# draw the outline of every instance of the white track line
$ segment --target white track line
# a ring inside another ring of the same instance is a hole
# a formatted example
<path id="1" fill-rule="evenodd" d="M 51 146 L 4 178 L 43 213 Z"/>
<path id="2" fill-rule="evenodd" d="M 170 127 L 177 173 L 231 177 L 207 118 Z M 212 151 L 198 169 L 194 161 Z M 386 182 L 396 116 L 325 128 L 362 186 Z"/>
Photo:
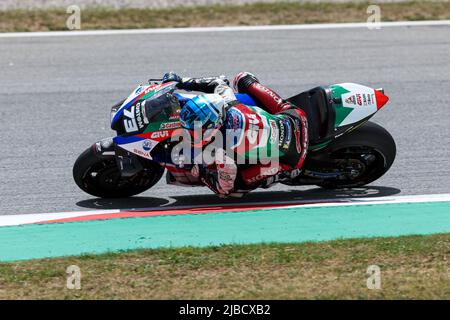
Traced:
<path id="1" fill-rule="evenodd" d="M 20 32 L 0 33 L 0 38 L 56 37 L 67 36 L 89 36 L 112 35 L 128 35 L 151 34 L 167 34 L 217 32 L 238 32 L 261 31 L 277 31 L 300 30 L 340 29 L 357 28 L 368 28 L 366 21 L 361 23 L 338 23 L 316 24 L 282 25 L 246 26 L 214 27 L 178 28 L 133 29 L 111 30 L 64 31 L 36 32 Z M 427 21 L 410 21 L 388 22 L 380 22 L 379 25 L 381 28 L 392 27 L 406 27 L 429 26 L 450 26 L 450 20 L 429 20 Z"/>
<path id="2" fill-rule="evenodd" d="M 394 204 L 406 204 L 421 203 L 444 202 L 450 202 L 450 194 L 435 194 L 433 195 L 425 195 L 403 196 L 391 197 L 369 198 L 362 198 L 342 199 L 337 202 L 333 202 L 337 200 L 334 200 L 329 203 L 316 203 L 303 205 L 299 204 L 288 206 L 286 208 L 309 207 L 327 207 L 350 206 L 371 205 Z"/>
<path id="3" fill-rule="evenodd" d="M 7 226 L 11 226 L 29 224 L 45 221 L 52 221 L 62 219 L 78 217 L 94 215 L 106 214 L 119 213 L 121 210 L 100 210 L 96 211 L 92 210 L 92 211 L 67 212 L 57 213 L 47 213 L 12 215 L 6 215 L 0 216 L 0 227 Z"/>
<path id="4" fill-rule="evenodd" d="M 372 205 L 390 204 L 413 203 L 444 202 L 450 202 L 450 194 L 434 194 L 430 195 L 397 196 L 393 197 L 367 198 L 333 199 L 321 199 L 320 201 L 327 203 L 310 203 L 314 200 L 309 200 L 302 202 L 305 204 L 296 204 L 283 206 L 282 208 L 296 208 L 300 207 L 304 208 L 315 207 L 326 207 L 349 206 Z M 7 226 L 13 226 L 36 223 L 39 222 L 48 222 L 61 219 L 96 215 L 120 213 L 122 210 L 113 210 L 84 211 L 74 212 L 52 213 L 31 214 L 11 215 L 6 215 L 0 216 L 0 227 Z M 160 209 L 163 210 L 166 208 L 154 208 L 156 210 Z M 272 209 L 257 209 L 260 210 L 274 210 Z M 175 208 L 167 208 L 169 210 L 178 208 L 174 207 Z"/>

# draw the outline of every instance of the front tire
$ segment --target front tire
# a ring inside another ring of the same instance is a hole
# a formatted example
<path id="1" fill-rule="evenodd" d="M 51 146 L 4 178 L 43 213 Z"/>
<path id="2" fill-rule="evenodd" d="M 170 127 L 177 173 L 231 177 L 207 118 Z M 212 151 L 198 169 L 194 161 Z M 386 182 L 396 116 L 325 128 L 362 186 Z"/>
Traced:
<path id="1" fill-rule="evenodd" d="M 164 172 L 164 168 L 157 163 L 146 161 L 144 165 L 144 169 L 130 177 L 122 177 L 114 155 L 103 155 L 96 152 L 95 145 L 82 153 L 75 162 L 73 169 L 73 176 L 76 183 L 80 189 L 93 196 L 103 198 L 119 198 L 130 197 L 141 193 L 149 189 L 159 181 Z"/>

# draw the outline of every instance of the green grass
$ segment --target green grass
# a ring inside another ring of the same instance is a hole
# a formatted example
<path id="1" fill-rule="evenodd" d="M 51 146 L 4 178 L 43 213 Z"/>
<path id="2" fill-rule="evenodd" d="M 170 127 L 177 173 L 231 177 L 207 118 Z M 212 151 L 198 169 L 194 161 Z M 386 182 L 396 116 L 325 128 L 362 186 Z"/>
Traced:
<path id="1" fill-rule="evenodd" d="M 167 9 L 116 9 L 100 7 L 96 8 L 88 8 L 81 11 L 81 26 L 82 30 L 95 29 L 110 29 L 186 27 L 222 26 L 241 25 L 322 23 L 333 22 L 366 22 L 368 17 L 367 8 L 370 2 L 364 3 L 310 3 L 306 4 L 279 2 L 277 3 L 261 3 L 237 6 L 233 5 L 224 5 L 189 7 L 182 7 Z M 50 9 L 46 10 L 16 10 L 0 11 L 0 32 L 66 30 L 66 21 L 69 16 L 64 9 Z M 450 19 L 450 2 L 435 2 L 413 1 L 401 3 L 386 3 L 380 4 L 383 21 L 414 20 L 429 20 Z"/>
<path id="2" fill-rule="evenodd" d="M 103 298 L 142 299 L 293 299 L 337 298 L 354 299 L 450 299 L 450 234 L 443 235 L 347 240 L 342 240 L 319 243 L 287 244 L 275 244 L 151 250 L 142 250 L 123 253 L 49 259 L 0 264 L 0 299 L 44 298 L 49 299 L 99 299 Z M 82 271 L 81 290 L 66 290 L 66 268 L 70 265 L 78 265 Z M 376 264 L 381 268 L 382 290 L 369 290 L 366 286 L 368 266 Z"/>

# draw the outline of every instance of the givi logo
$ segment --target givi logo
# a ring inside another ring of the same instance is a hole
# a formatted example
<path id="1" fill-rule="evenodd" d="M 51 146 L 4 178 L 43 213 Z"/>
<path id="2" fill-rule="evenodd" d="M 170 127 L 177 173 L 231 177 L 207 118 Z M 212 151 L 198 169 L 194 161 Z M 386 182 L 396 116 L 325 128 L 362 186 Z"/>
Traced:
<path id="1" fill-rule="evenodd" d="M 159 139 L 169 137 L 169 132 L 167 131 L 157 131 L 153 133 L 152 132 L 151 138 L 154 139 Z"/>

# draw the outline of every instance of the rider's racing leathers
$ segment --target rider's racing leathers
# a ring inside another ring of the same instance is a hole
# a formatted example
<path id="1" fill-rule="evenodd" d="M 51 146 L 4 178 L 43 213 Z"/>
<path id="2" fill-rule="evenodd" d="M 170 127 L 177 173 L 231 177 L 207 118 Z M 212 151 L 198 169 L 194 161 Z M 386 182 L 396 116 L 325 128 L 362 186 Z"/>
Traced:
<path id="1" fill-rule="evenodd" d="M 283 100 L 279 95 L 269 88 L 260 84 L 254 76 L 248 73 L 239 73 L 235 79 L 235 87 L 239 92 L 248 94 L 257 102 L 258 106 L 244 105 L 238 101 L 232 88 L 221 78 L 189 78 L 179 79 L 178 87 L 182 89 L 220 95 L 226 103 L 225 121 L 221 131 L 225 140 L 223 149 L 216 151 L 215 170 L 206 170 L 195 165 L 192 173 L 199 176 L 208 187 L 220 195 L 238 195 L 261 186 L 268 186 L 284 175 L 291 177 L 298 175 L 306 156 L 308 145 L 308 127 L 306 115 L 303 110 Z M 204 95 L 207 100 L 208 94 Z"/>

